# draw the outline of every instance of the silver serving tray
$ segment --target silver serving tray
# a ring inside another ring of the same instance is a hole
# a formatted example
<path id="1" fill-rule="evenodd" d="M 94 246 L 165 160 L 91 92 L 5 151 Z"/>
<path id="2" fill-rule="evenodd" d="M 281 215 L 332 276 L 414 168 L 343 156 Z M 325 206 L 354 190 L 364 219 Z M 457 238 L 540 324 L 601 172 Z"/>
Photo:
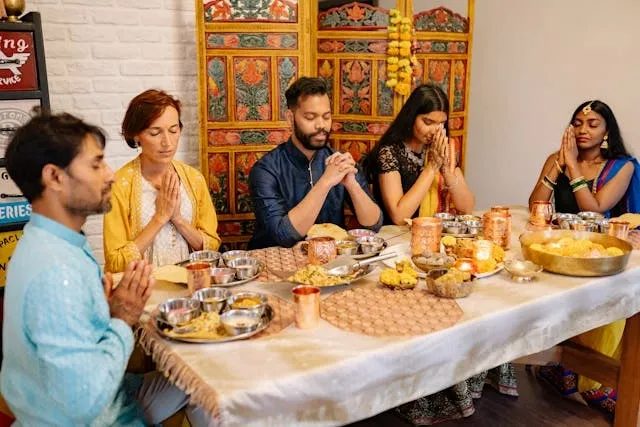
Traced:
<path id="1" fill-rule="evenodd" d="M 241 285 L 249 282 L 256 279 L 265 269 L 265 264 L 261 261 L 257 272 L 255 275 L 249 278 L 241 280 L 237 280 L 224 284 L 215 284 L 212 279 L 210 287 L 231 287 Z M 185 260 L 174 264 L 178 266 L 183 266 L 191 260 Z"/>
<path id="2" fill-rule="evenodd" d="M 209 339 L 187 338 L 181 338 L 178 336 L 170 336 L 165 333 L 163 329 L 159 326 L 158 322 L 153 322 L 156 329 L 161 336 L 169 340 L 182 342 L 207 344 L 214 343 L 221 343 L 247 339 L 259 333 L 268 327 L 274 316 L 274 312 L 271 306 L 267 305 L 257 328 L 253 331 L 233 336 L 226 336 L 219 339 Z"/>

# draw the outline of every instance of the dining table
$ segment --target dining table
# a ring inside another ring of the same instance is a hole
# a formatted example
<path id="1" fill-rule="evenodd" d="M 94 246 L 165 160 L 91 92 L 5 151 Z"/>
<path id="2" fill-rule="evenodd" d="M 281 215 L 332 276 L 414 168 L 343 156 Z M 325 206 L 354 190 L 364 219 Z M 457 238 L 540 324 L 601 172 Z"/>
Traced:
<path id="1" fill-rule="evenodd" d="M 478 280 L 472 293 L 468 297 L 455 299 L 462 311 L 461 317 L 451 326 L 423 335 L 373 336 L 344 330 L 322 319 L 315 329 L 299 329 L 292 323 L 278 332 L 258 338 L 222 343 L 194 344 L 165 339 L 148 323 L 141 328 L 140 338 L 143 346 L 152 356 L 158 369 L 190 395 L 191 403 L 202 407 L 217 426 L 327 426 L 342 425 L 365 419 L 399 405 L 439 391 L 501 364 L 543 351 L 589 330 L 626 318 L 628 331 L 640 331 L 640 251 L 632 251 L 624 272 L 604 277 L 577 277 L 541 272 L 531 282 L 517 283 L 505 270 Z M 636 339 L 627 339 L 622 358 L 622 374 L 632 379 L 619 389 L 619 412 L 625 412 L 624 419 L 638 425 L 638 411 L 640 367 L 640 347 Z M 258 291 L 289 302 L 294 284 L 284 280 L 255 280 L 232 289 Z M 525 207 L 511 206 L 512 230 L 507 259 L 522 258 L 519 236 L 525 229 L 529 214 Z M 147 307 L 151 310 L 166 299 L 189 296 L 185 285 L 159 281 L 156 285 Z M 378 287 L 380 271 L 385 266 L 380 263 L 374 271 L 350 285 L 321 289 L 322 302 L 335 293 L 357 288 Z M 378 234 L 391 248 L 409 244 L 411 234 L 408 226 L 384 226 Z"/>

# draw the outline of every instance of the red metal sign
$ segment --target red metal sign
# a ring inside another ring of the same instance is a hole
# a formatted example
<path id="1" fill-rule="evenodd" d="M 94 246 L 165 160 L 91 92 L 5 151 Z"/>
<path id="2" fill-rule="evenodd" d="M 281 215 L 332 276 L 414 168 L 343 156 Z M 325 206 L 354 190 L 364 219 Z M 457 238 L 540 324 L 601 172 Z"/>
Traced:
<path id="1" fill-rule="evenodd" d="M 38 90 L 38 84 L 36 68 L 36 60 L 34 47 L 33 34 L 30 32 L 0 32 L 0 91 L 23 90 Z"/>

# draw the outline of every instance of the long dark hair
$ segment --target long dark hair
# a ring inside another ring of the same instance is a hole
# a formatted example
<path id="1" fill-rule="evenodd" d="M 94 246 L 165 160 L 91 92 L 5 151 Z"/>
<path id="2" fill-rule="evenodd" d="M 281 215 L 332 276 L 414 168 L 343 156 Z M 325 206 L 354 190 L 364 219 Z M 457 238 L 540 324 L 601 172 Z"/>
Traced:
<path id="1" fill-rule="evenodd" d="M 389 146 L 396 144 L 401 144 L 411 139 L 413 135 L 413 128 L 417 116 L 421 114 L 426 114 L 436 111 L 441 111 L 449 114 L 449 102 L 447 96 L 440 86 L 429 83 L 415 88 L 388 129 L 363 161 L 363 166 L 366 176 L 370 183 L 374 182 L 377 172 L 377 159 L 379 152 L 382 147 Z M 448 130 L 448 119 L 444 125 Z"/>
<path id="2" fill-rule="evenodd" d="M 572 115 L 570 124 L 573 124 L 577 116 L 586 106 L 590 105 L 590 108 L 605 119 L 606 128 L 608 135 L 608 149 L 601 149 L 602 156 L 606 159 L 610 159 L 629 156 L 629 155 L 625 147 L 618 123 L 612 110 L 607 104 L 599 100 L 595 100 L 593 101 L 586 101 L 579 105 Z"/>

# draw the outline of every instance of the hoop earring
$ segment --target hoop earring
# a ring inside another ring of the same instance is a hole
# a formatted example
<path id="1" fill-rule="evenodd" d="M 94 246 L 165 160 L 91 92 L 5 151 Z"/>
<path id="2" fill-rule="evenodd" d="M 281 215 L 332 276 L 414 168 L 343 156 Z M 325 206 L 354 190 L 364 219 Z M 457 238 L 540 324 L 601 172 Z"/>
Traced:
<path id="1" fill-rule="evenodd" d="M 601 144 L 600 147 L 603 150 L 607 150 L 609 146 L 608 143 L 608 135 L 605 135 Z"/>

